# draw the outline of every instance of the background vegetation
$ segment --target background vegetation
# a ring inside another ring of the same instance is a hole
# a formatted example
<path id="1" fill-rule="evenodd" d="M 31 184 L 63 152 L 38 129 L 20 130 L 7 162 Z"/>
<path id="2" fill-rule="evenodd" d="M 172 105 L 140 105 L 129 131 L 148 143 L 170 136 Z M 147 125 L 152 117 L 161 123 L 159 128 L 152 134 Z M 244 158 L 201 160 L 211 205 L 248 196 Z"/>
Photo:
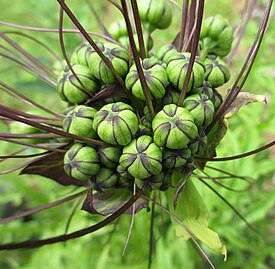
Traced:
<path id="1" fill-rule="evenodd" d="M 219 233 L 228 248 L 228 259 L 225 263 L 222 256 L 211 252 L 204 246 L 217 268 L 231 269 L 243 268 L 255 268 L 260 269 L 275 268 L 275 233 L 273 224 L 275 217 L 275 167 L 274 163 L 275 151 L 271 149 L 254 156 L 234 161 L 219 163 L 211 163 L 211 165 L 237 175 L 252 177 L 253 183 L 248 189 L 247 183 L 238 179 L 223 179 L 225 184 L 236 189 L 246 188 L 245 192 L 233 192 L 211 185 L 234 205 L 259 232 L 258 234 L 252 231 L 235 215 L 233 211 L 212 192 L 198 181 L 193 179 L 205 200 L 209 209 L 211 228 Z M 56 244 L 42 247 L 38 249 L 0 252 L 0 269 L 26 269 L 41 268 L 76 269 L 81 268 L 110 269 L 121 268 L 142 269 L 147 267 L 149 246 L 150 214 L 144 210 L 137 215 L 128 248 L 124 257 L 120 256 L 127 236 L 130 220 L 130 216 L 122 216 L 118 222 L 90 235 L 62 244 Z M 244 90 L 267 96 L 268 104 L 253 104 L 243 108 L 240 112 L 230 120 L 230 129 L 218 148 L 218 156 L 231 156 L 252 150 L 275 138 L 275 64 L 274 59 L 275 47 L 274 43 L 275 27 L 274 22 L 267 32 L 260 52 Z M 18 176 L 18 172 L 0 176 L 0 218 L 62 198 L 74 191 L 73 187 L 65 188 L 45 178 L 37 176 Z M 155 232 L 157 240 L 153 258 L 153 268 L 163 269 L 170 268 L 208 268 L 208 266 L 192 244 L 192 243 L 176 237 L 168 216 L 160 214 L 158 209 L 155 219 Z M 0 227 L 0 243 L 30 239 L 45 238 L 64 233 L 67 221 L 78 200 L 40 213 L 23 220 L 18 220 Z M 0 20 L 19 24 L 39 27 L 58 28 L 58 19 L 59 9 L 56 1 L 37 1 L 33 0 L 19 1 L 0 0 L 1 11 Z M 0 79 L 40 103 L 55 110 L 61 111 L 65 106 L 58 98 L 56 90 L 44 84 L 18 68 L 15 64 L 1 57 Z M 230 86 L 242 63 L 257 31 L 263 7 L 260 1 L 255 10 L 252 21 L 248 26 L 246 34 L 232 64 L 232 77 L 226 88 Z M 205 17 L 215 14 L 223 14 L 234 26 L 238 22 L 244 1 L 206 1 L 206 10 Z M 98 26 L 85 1 L 72 1 L 66 1 L 73 9 L 77 17 L 88 30 L 98 31 Z M 15 41 L 32 54 L 50 66 L 54 66 L 54 58 L 37 44 L 21 36 L 9 34 Z M 43 33 L 14 29 L 1 25 L 1 31 L 19 31 L 33 35 L 50 46 L 55 52 L 61 55 L 57 33 Z M 180 22 L 179 13 L 176 8 L 172 27 L 162 33 L 158 30 L 154 35 L 156 47 L 171 41 L 177 32 Z M 101 217 L 89 215 L 83 211 L 77 210 L 69 228 L 69 232 L 92 225 L 98 221 Z M 108 25 L 119 15 L 107 1 L 97 1 L 94 5 L 101 19 Z M 0 102 L 25 111 L 32 108 L 26 106 L 1 92 Z M 82 40 L 78 34 L 67 34 L 65 39 L 68 52 L 72 51 Z M 0 156 L 17 150 L 16 146 L 0 142 Z M 14 166 L 14 160 L 0 164 L 0 169 L 4 170 Z M 0 133 L 8 132 L 9 127 L 0 121 Z M 73 28 L 72 24 L 66 19 L 64 28 Z M 213 177 L 222 175 L 212 170 L 207 170 Z M 0 44 L 5 45 L 2 39 Z"/>

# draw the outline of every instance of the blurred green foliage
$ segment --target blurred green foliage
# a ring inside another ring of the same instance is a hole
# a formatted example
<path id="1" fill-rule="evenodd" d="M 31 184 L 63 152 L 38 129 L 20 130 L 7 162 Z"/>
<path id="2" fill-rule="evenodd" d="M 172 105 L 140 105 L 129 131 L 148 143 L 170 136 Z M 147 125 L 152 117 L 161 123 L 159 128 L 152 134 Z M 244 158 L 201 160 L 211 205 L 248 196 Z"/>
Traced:
<path id="1" fill-rule="evenodd" d="M 275 180 L 274 149 L 239 160 L 209 164 L 215 167 L 240 176 L 250 176 L 254 183 L 249 187 L 247 182 L 237 179 L 222 179 L 224 184 L 236 189 L 247 188 L 242 192 L 233 192 L 209 183 L 233 205 L 237 208 L 259 233 L 251 231 L 220 198 L 198 180 L 192 179 L 205 200 L 210 213 L 210 227 L 220 235 L 228 249 L 228 260 L 224 263 L 222 255 L 218 255 L 203 246 L 217 268 L 232 269 L 262 269 L 275 268 L 275 231 L 272 225 L 275 215 Z M 123 215 L 117 223 L 104 228 L 95 233 L 69 242 L 45 246 L 38 249 L 0 252 L 0 269 L 11 269 L 55 268 L 62 269 L 110 269 L 121 268 L 142 269 L 147 267 L 149 246 L 150 219 L 151 213 L 142 210 L 136 217 L 131 237 L 125 256 L 121 256 L 130 223 L 130 216 Z M 230 121 L 229 131 L 218 148 L 218 156 L 231 156 L 252 150 L 273 139 L 275 134 L 275 77 L 274 48 L 275 25 L 273 22 L 267 31 L 263 44 L 244 90 L 267 96 L 268 104 L 253 104 L 243 108 Z M 0 217 L 15 213 L 60 199 L 76 190 L 71 187 L 64 188 L 45 178 L 27 175 L 19 176 L 15 173 L 0 176 Z M 156 208 L 155 225 L 155 242 L 152 268 L 164 269 L 169 268 L 209 268 L 192 243 L 176 237 L 174 228 L 168 216 Z M 0 243 L 50 237 L 64 233 L 67 222 L 77 200 L 33 215 L 30 219 L 22 219 L 0 226 Z M 29 26 L 53 28 L 58 28 L 58 19 L 59 9 L 56 1 L 15 1 L 1 0 L 1 11 L 0 20 Z M 58 99 L 56 91 L 18 68 L 15 64 L 1 57 L 0 79 L 40 103 L 54 110 L 58 107 L 58 111 L 65 107 Z M 226 86 L 230 87 L 243 62 L 259 26 L 261 4 L 248 27 L 238 52 L 233 61 L 233 76 Z M 238 23 L 242 5 L 237 1 L 206 1 L 206 16 L 219 13 L 227 17 L 234 26 Z M 97 31 L 96 21 L 85 1 L 71 1 L 66 1 L 72 8 L 80 22 L 89 30 Z M 18 44 L 49 66 L 53 66 L 55 59 L 37 44 L 21 36 L 9 34 Z M 42 33 L 15 29 L 1 25 L 1 31 L 20 31 L 32 35 L 48 45 L 61 56 L 57 33 Z M 99 221 L 101 217 L 90 215 L 77 209 L 69 228 L 70 232 L 89 226 Z M 156 47 L 172 40 L 179 28 L 180 22 L 180 12 L 176 9 L 173 24 L 163 35 L 160 31 L 155 32 Z M 98 14 L 107 25 L 119 15 L 107 1 L 93 1 Z M 78 34 L 65 34 L 66 47 L 69 54 L 82 40 Z M 26 106 L 1 92 L 1 103 L 8 104 L 18 109 L 27 110 Z M 17 150 L 18 146 L 0 142 L 1 154 L 7 154 Z M 2 170 L 21 164 L 17 159 L 0 164 Z M 207 171 L 213 177 L 224 175 L 211 169 Z M 0 122 L 1 133 L 8 132 L 8 126 Z M 66 19 L 64 28 L 73 28 L 72 24 Z M 6 45 L 2 39 L 1 45 Z"/>

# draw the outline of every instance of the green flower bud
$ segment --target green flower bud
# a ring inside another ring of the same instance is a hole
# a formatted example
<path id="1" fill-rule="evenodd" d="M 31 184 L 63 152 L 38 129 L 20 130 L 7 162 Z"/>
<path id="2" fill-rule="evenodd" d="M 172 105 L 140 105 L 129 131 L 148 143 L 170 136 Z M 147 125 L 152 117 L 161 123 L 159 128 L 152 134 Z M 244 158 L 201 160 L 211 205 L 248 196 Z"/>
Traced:
<path id="1" fill-rule="evenodd" d="M 113 168 L 117 166 L 119 162 L 119 159 L 121 155 L 121 149 L 117 147 L 112 147 L 106 146 L 108 147 L 101 147 L 98 149 L 98 153 L 101 163 L 105 166 L 109 168 Z"/>
<path id="2" fill-rule="evenodd" d="M 181 167 L 185 165 L 187 161 L 191 158 L 192 154 L 190 149 L 186 147 L 186 148 L 175 150 L 164 149 L 163 156 L 163 165 L 167 168 L 172 169 Z"/>
<path id="3" fill-rule="evenodd" d="M 174 88 L 170 86 L 166 90 L 166 92 L 164 96 L 160 101 L 161 102 L 161 106 L 164 107 L 165 105 L 172 104 L 177 104 L 179 100 L 180 94 L 177 90 L 176 92 Z"/>
<path id="4" fill-rule="evenodd" d="M 210 100 L 212 101 L 213 97 L 214 99 L 214 94 L 213 90 L 214 90 L 212 86 L 208 81 L 204 81 L 202 85 L 200 87 L 193 89 L 189 92 L 189 96 L 195 94 L 203 94 L 207 95 Z"/>
<path id="5" fill-rule="evenodd" d="M 116 102 L 118 103 L 108 104 L 102 107 L 95 115 L 93 123 L 93 128 L 97 133 L 101 140 L 107 143 L 115 145 L 125 145 L 129 144 L 137 132 L 139 124 L 138 119 L 131 106 L 121 102 Z"/>
<path id="6" fill-rule="evenodd" d="M 217 87 L 221 86 L 227 82 L 230 78 L 230 73 L 226 65 L 220 58 L 216 58 L 215 56 L 211 56 L 207 58 L 204 63 L 206 70 L 205 76 L 205 80 L 211 83 L 211 84 L 214 88 Z"/>
<path id="7" fill-rule="evenodd" d="M 66 115 L 65 119 L 63 121 L 63 130 L 72 134 L 82 136 L 88 138 L 94 138 L 96 137 L 96 133 L 93 129 L 93 120 L 95 113 L 96 115 L 97 110 L 92 107 L 85 106 L 81 105 L 76 107 Z"/>
<path id="8" fill-rule="evenodd" d="M 126 36 L 120 37 L 118 41 L 122 44 L 125 48 L 130 49 L 129 39 L 128 35 Z M 151 34 L 148 39 L 148 41 L 144 40 L 147 51 L 147 52 L 151 50 L 153 47 L 153 40 L 151 36 Z M 136 46 L 136 50 L 137 48 L 138 53 L 140 53 L 140 49 L 139 45 L 138 38 L 137 34 L 134 33 L 133 35 L 135 44 Z"/>
<path id="9" fill-rule="evenodd" d="M 88 95 L 85 91 L 85 89 L 91 93 L 95 93 L 98 88 L 96 80 L 92 74 L 88 67 L 81 65 L 73 65 L 72 67 L 74 71 L 83 85 L 86 86 L 84 90 L 82 86 L 77 80 L 70 70 L 64 70 L 61 74 L 58 80 L 57 88 L 59 92 L 61 99 L 70 103 L 74 104 L 78 104 L 83 102 L 88 99 Z"/>
<path id="10" fill-rule="evenodd" d="M 159 29 L 163 29 L 167 28 L 171 24 L 172 18 L 172 9 L 170 1 L 166 0 L 139 0 L 138 3 L 139 12 L 140 16 L 142 22 L 150 24 L 149 25 L 149 31 L 152 31 L 157 28 Z"/>
<path id="11" fill-rule="evenodd" d="M 162 46 L 159 50 L 157 54 L 157 58 L 161 61 L 166 64 L 168 64 L 169 60 L 170 57 L 178 53 L 174 45 L 166 45 Z"/>
<path id="12" fill-rule="evenodd" d="M 117 171 L 120 176 L 121 177 L 125 178 L 131 181 L 134 181 L 134 177 L 128 172 L 127 167 L 123 167 L 120 165 L 117 166 Z"/>
<path id="13" fill-rule="evenodd" d="M 159 190 L 164 191 L 168 189 L 170 185 L 171 181 L 171 175 L 168 173 L 161 172 L 159 175 L 155 176 L 153 176 L 144 180 L 143 180 L 136 178 L 135 180 L 135 184 L 141 189 L 146 192 L 149 192 L 153 190 Z"/>
<path id="14" fill-rule="evenodd" d="M 102 192 L 115 188 L 116 185 L 118 181 L 118 175 L 110 169 L 103 167 L 102 167 L 94 180 L 91 181 L 91 184 L 94 189 L 98 191 Z"/>
<path id="15" fill-rule="evenodd" d="M 121 176 L 120 176 L 118 181 L 117 184 L 117 188 L 127 188 L 132 190 L 134 185 L 134 178 L 128 178 Z"/>
<path id="16" fill-rule="evenodd" d="M 164 67 L 160 64 L 156 58 L 147 58 L 142 61 L 142 67 L 147 85 L 153 98 L 157 99 L 161 99 L 165 94 L 165 89 L 168 84 L 168 80 L 166 72 Z M 130 70 L 126 78 L 125 83 L 126 88 L 133 93 L 134 96 L 141 100 L 145 100 L 145 98 L 139 77 L 137 70 L 135 65 L 133 65 Z"/>
<path id="17" fill-rule="evenodd" d="M 118 19 L 110 26 L 109 31 L 109 32 L 114 39 L 119 40 L 119 38 L 124 37 L 128 37 L 128 33 L 125 21 L 123 20 L 118 20 Z"/>
<path id="18" fill-rule="evenodd" d="M 233 28 L 229 25 L 227 20 L 220 15 L 216 15 L 216 16 L 208 18 L 203 22 L 201 31 L 200 36 L 200 44 L 201 50 L 205 51 L 209 54 L 218 55 L 216 56 L 224 57 L 230 52 L 233 39 Z"/>
<path id="19" fill-rule="evenodd" d="M 182 54 L 178 53 L 173 55 L 169 58 L 169 62 L 167 66 L 166 70 L 168 77 L 168 78 L 172 85 L 178 89 L 180 91 L 182 90 L 183 86 L 187 73 L 190 57 L 191 53 L 186 53 Z M 196 88 L 198 87 L 203 83 L 204 79 L 204 73 L 205 71 L 204 66 L 201 62 L 199 58 L 196 58 L 193 67 L 187 88 L 187 92 L 191 90 L 192 88 Z"/>
<path id="20" fill-rule="evenodd" d="M 193 94 L 195 95 L 191 95 L 184 100 L 183 107 L 187 109 L 192 114 L 195 123 L 199 130 L 200 129 L 205 129 L 211 122 L 213 118 L 214 114 L 214 106 L 213 104 L 207 95 L 203 94 Z"/>
<path id="21" fill-rule="evenodd" d="M 65 171 L 68 175 L 80 180 L 87 180 L 91 178 L 91 176 L 95 175 L 99 172 L 100 168 L 99 157 L 96 150 L 92 147 L 79 143 L 77 143 L 71 147 L 67 152 L 64 157 L 64 169 Z"/>
<path id="22" fill-rule="evenodd" d="M 89 66 L 89 58 L 92 52 L 94 52 L 94 50 L 88 42 L 85 42 L 80 45 L 80 46 L 75 49 L 71 57 L 71 63 L 74 64 L 84 65 L 85 66 Z"/>
<path id="23" fill-rule="evenodd" d="M 198 130 L 194 122 L 192 114 L 185 108 L 179 107 L 174 104 L 170 104 L 165 106 L 159 113 L 157 113 L 152 122 L 152 126 L 154 135 L 154 142 L 160 147 L 164 146 L 170 149 L 182 149 L 186 147 L 186 145 L 198 135 Z"/>
<path id="24" fill-rule="evenodd" d="M 128 72 L 129 68 L 129 56 L 128 51 L 116 45 L 108 43 L 97 43 L 98 46 L 102 52 L 111 62 L 113 66 L 116 71 L 122 78 L 125 77 Z M 89 61 L 88 61 L 90 69 L 94 76 L 104 84 L 113 84 L 116 80 L 108 66 L 104 62 L 98 54 L 94 51 L 89 57 Z"/>
<path id="25" fill-rule="evenodd" d="M 217 90 L 213 89 L 213 98 L 211 100 L 214 105 L 216 111 L 218 108 L 219 108 L 223 100 L 222 101 L 222 97 L 221 95 Z"/>
<path id="26" fill-rule="evenodd" d="M 196 154 L 198 155 L 202 154 L 205 149 L 206 149 L 207 143 L 207 137 L 204 132 L 200 132 L 198 136 L 192 141 L 188 144 L 188 148 L 192 151 L 192 154 Z"/>
<path id="27" fill-rule="evenodd" d="M 122 167 L 127 168 L 127 171 L 134 177 L 140 179 L 144 179 L 149 177 L 153 175 L 160 175 L 162 168 L 162 153 L 160 148 L 152 141 L 152 137 L 144 135 L 134 140 L 128 145 L 123 148 L 123 151 L 121 156 L 119 162 Z"/>

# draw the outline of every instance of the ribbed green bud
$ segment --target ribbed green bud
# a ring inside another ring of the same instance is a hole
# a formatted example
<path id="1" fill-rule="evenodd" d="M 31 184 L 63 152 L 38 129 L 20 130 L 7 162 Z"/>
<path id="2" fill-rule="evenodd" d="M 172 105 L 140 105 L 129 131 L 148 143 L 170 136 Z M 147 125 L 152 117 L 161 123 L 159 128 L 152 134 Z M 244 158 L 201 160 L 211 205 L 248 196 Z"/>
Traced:
<path id="1" fill-rule="evenodd" d="M 154 99 L 161 99 L 165 94 L 165 89 L 168 84 L 168 80 L 166 72 L 164 67 L 160 64 L 156 58 L 145 58 L 141 63 L 146 82 L 151 94 Z M 145 98 L 139 77 L 137 70 L 135 65 L 133 65 L 130 70 L 127 76 L 126 75 L 125 85 L 128 90 L 132 92 L 134 96 L 141 100 L 145 100 Z"/>
<path id="2" fill-rule="evenodd" d="M 204 64 L 206 69 L 205 76 L 205 80 L 209 82 L 215 88 L 221 86 L 227 82 L 230 78 L 230 73 L 225 63 L 221 59 L 214 56 L 210 56 L 205 60 Z"/>
<path id="3" fill-rule="evenodd" d="M 162 46 L 159 50 L 157 54 L 157 58 L 161 61 L 166 64 L 168 64 L 169 60 L 170 57 L 178 53 L 174 45 L 166 45 Z"/>
<path id="4" fill-rule="evenodd" d="M 179 100 L 180 94 L 177 90 L 176 92 L 174 88 L 170 86 L 166 90 L 166 92 L 164 96 L 160 101 L 162 107 L 169 104 L 177 104 Z"/>
<path id="5" fill-rule="evenodd" d="M 183 86 L 187 73 L 190 57 L 190 53 L 178 53 L 169 57 L 169 62 L 167 66 L 166 70 L 168 77 L 168 78 L 172 85 L 178 89 L 180 91 L 182 90 Z M 188 84 L 187 88 L 187 92 L 191 90 L 192 88 L 196 88 L 198 87 L 203 83 L 204 79 L 204 75 L 205 71 L 204 66 L 200 60 L 200 59 L 196 57 Z"/>
<path id="6" fill-rule="evenodd" d="M 149 192 L 153 190 L 159 190 L 164 191 L 168 189 L 170 185 L 171 181 L 171 175 L 168 173 L 161 172 L 159 175 L 155 176 L 153 176 L 144 180 L 143 180 L 136 178 L 135 180 L 135 184 L 141 189 L 146 192 Z"/>
<path id="7" fill-rule="evenodd" d="M 117 166 L 117 171 L 120 176 L 124 178 L 126 178 L 132 181 L 134 181 L 134 177 L 128 172 L 127 167 L 123 167 L 120 165 Z"/>
<path id="8" fill-rule="evenodd" d="M 108 147 L 101 147 L 98 149 L 98 153 L 101 163 L 105 166 L 109 168 L 113 168 L 117 166 L 121 155 L 121 149 L 117 147 L 112 147 L 106 146 Z"/>
<path id="9" fill-rule="evenodd" d="M 93 120 L 94 116 L 97 112 L 96 108 L 81 105 L 76 107 L 66 115 L 65 119 L 63 121 L 63 130 L 72 134 L 82 136 L 88 138 L 94 138 L 96 137 L 96 133 L 93 129 Z"/>
<path id="10" fill-rule="evenodd" d="M 115 188 L 119 178 L 117 174 L 113 171 L 110 169 L 103 167 L 102 167 L 99 172 L 96 176 L 91 182 L 92 187 L 96 190 L 102 192 Z"/>
<path id="11" fill-rule="evenodd" d="M 186 147 L 186 148 L 181 149 L 177 150 L 164 149 L 163 152 L 163 165 L 167 168 L 172 169 L 176 168 L 183 167 L 190 158 L 191 158 L 192 154 L 190 149 Z"/>
<path id="12" fill-rule="evenodd" d="M 65 171 L 68 175 L 80 180 L 87 180 L 91 178 L 91 176 L 95 175 L 99 172 L 100 168 L 99 157 L 96 150 L 92 147 L 79 143 L 77 143 L 71 147 L 67 152 L 64 157 L 64 169 Z"/>
<path id="13" fill-rule="evenodd" d="M 192 151 L 192 154 L 200 155 L 206 149 L 207 143 L 207 137 L 203 131 L 201 132 L 200 132 L 198 136 L 192 141 L 188 144 L 188 148 Z"/>
<path id="14" fill-rule="evenodd" d="M 59 92 L 61 99 L 70 103 L 74 104 L 78 104 L 83 102 L 87 100 L 88 96 L 84 89 L 91 93 L 95 93 L 98 88 L 95 77 L 92 74 L 88 67 L 81 65 L 73 65 L 72 67 L 74 71 L 83 85 L 85 86 L 85 89 L 82 86 L 77 80 L 70 70 L 67 69 L 62 72 L 58 80 L 57 88 Z"/>
<path id="15" fill-rule="evenodd" d="M 213 98 L 211 100 L 214 105 L 216 111 L 218 108 L 219 108 L 223 100 L 222 101 L 222 97 L 221 95 L 217 90 L 213 89 Z"/>
<path id="16" fill-rule="evenodd" d="M 125 20 L 118 19 L 110 26 L 109 31 L 109 32 L 114 39 L 118 40 L 122 37 L 123 37 L 127 36 L 128 38 L 128 33 L 126 25 Z"/>
<path id="17" fill-rule="evenodd" d="M 118 103 L 108 104 L 102 107 L 95 115 L 93 123 L 93 128 L 97 133 L 101 140 L 107 143 L 115 145 L 125 145 L 129 144 L 137 132 L 139 124 L 138 119 L 136 115 L 133 111 L 132 107 L 122 102 L 116 102 Z"/>
<path id="18" fill-rule="evenodd" d="M 203 94 L 193 94 L 195 95 L 191 95 L 184 100 L 183 107 L 187 109 L 192 114 L 195 123 L 199 130 L 200 129 L 205 129 L 211 122 L 213 118 L 214 114 L 214 106 L 213 104 L 207 95 Z"/>
<path id="19" fill-rule="evenodd" d="M 233 28 L 229 25 L 227 20 L 223 17 L 217 14 L 216 16 L 208 18 L 203 22 L 201 31 L 200 36 L 200 46 L 202 51 L 207 51 L 207 54 L 211 54 L 223 57 L 227 55 L 230 52 L 233 39 Z"/>
<path id="20" fill-rule="evenodd" d="M 129 54 L 125 49 L 113 44 L 109 43 L 97 43 L 98 46 L 102 52 L 111 62 L 115 70 L 120 76 L 120 77 L 124 78 L 128 72 L 129 68 Z M 90 56 L 88 61 L 90 69 L 94 76 L 104 84 L 113 84 L 116 80 L 108 66 L 104 62 L 99 55 L 94 51 Z"/>
<path id="21" fill-rule="evenodd" d="M 189 92 L 189 95 L 196 94 L 204 94 L 208 96 L 211 101 L 212 101 L 213 97 L 214 99 L 214 94 L 213 90 L 214 90 L 212 86 L 208 81 L 204 81 L 202 85 L 200 87 L 193 89 Z"/>
<path id="22" fill-rule="evenodd" d="M 152 31 L 157 28 L 159 29 L 163 29 L 167 28 L 171 24 L 172 18 L 172 9 L 170 1 L 166 0 L 139 0 L 138 3 L 139 12 L 141 20 L 143 23 L 147 23 L 149 27 L 149 31 Z"/>
<path id="23" fill-rule="evenodd" d="M 185 108 L 179 107 L 174 104 L 170 104 L 165 106 L 159 113 L 157 113 L 152 122 L 152 126 L 154 135 L 154 142 L 160 147 L 164 146 L 170 149 L 182 149 L 186 147 L 186 145 L 198 135 L 198 131 L 197 127 L 194 122 L 192 114 Z"/>
<path id="24" fill-rule="evenodd" d="M 118 41 L 122 44 L 125 48 L 130 49 L 129 39 L 128 35 L 126 36 L 120 37 Z M 153 47 L 153 40 L 151 36 L 151 34 L 148 39 L 148 41 L 144 40 L 147 51 L 147 52 L 150 51 Z M 139 45 L 138 38 L 137 34 L 134 33 L 133 35 L 136 48 L 138 52 L 139 53 L 140 53 L 140 49 Z"/>
<path id="25" fill-rule="evenodd" d="M 80 46 L 75 49 L 71 57 L 71 63 L 73 64 L 77 64 L 87 66 L 89 65 L 89 58 L 92 52 L 94 52 L 94 50 L 88 42 L 85 42 L 80 45 Z"/>
<path id="26" fill-rule="evenodd" d="M 153 175 L 159 175 L 162 170 L 162 152 L 160 148 L 154 143 L 152 137 L 144 135 L 134 140 L 128 145 L 123 148 L 123 151 L 119 161 L 119 163 L 122 167 L 127 168 L 127 170 L 134 178 L 143 179 L 150 177 Z"/>

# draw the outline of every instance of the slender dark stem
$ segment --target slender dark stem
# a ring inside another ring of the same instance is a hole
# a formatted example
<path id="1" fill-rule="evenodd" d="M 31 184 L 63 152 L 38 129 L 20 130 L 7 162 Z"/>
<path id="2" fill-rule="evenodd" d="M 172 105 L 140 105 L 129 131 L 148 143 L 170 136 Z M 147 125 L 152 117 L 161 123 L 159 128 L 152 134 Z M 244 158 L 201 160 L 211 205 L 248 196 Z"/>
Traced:
<path id="1" fill-rule="evenodd" d="M 92 39 L 87 32 L 76 18 L 69 8 L 64 2 L 64 0 L 56 0 L 58 1 L 60 5 L 69 17 L 74 24 L 79 30 L 84 37 L 97 53 L 99 56 L 111 71 L 113 75 L 119 83 L 123 88 L 123 89 L 127 90 L 122 79 L 116 71 L 113 66 L 111 61 L 105 56 L 96 44 Z"/>
<path id="2" fill-rule="evenodd" d="M 137 199 L 142 195 L 142 191 L 140 190 L 126 203 L 124 205 L 111 215 L 96 224 L 91 226 L 74 232 L 69 234 L 59 236 L 46 239 L 25 241 L 18 243 L 4 244 L 0 245 L 0 250 L 8 250 L 24 248 L 32 248 L 39 247 L 44 245 L 56 243 L 61 242 L 63 242 L 77 238 L 78 238 L 96 231 L 104 227 L 115 220 L 121 215 L 129 208 L 130 208 Z"/>
<path id="3" fill-rule="evenodd" d="M 139 45 L 140 51 L 141 60 L 142 59 L 146 58 L 146 52 L 144 43 L 142 27 L 141 26 L 141 22 L 140 18 L 139 13 L 137 2 L 136 0 L 131 0 L 132 8 L 134 17 L 135 25 L 137 33 Z"/>
<path id="4" fill-rule="evenodd" d="M 253 155 L 265 150 L 269 148 L 274 146 L 275 145 L 275 141 L 273 141 L 257 149 L 241 154 L 227 157 L 219 158 L 211 158 L 199 156 L 194 156 L 197 158 L 195 159 L 200 159 L 210 161 L 217 161 L 215 162 L 223 161 L 227 161 L 239 159 Z"/>
<path id="5" fill-rule="evenodd" d="M 128 14 L 126 2 L 125 0 L 121 0 L 122 10 L 123 10 L 123 14 L 127 28 L 129 39 L 130 44 L 134 59 L 137 70 L 141 84 L 146 101 L 146 104 L 148 108 L 150 114 L 153 119 L 155 112 L 152 104 L 151 95 L 146 82 L 145 78 L 140 61 L 136 47 L 133 36 L 132 28 L 130 22 L 130 20 Z"/>
<path id="6" fill-rule="evenodd" d="M 183 3 L 182 10 L 181 27 L 177 49 L 178 51 L 182 51 L 183 47 L 183 43 L 185 38 L 186 29 L 187 25 L 187 17 L 189 4 L 189 0 L 184 0 Z"/>
<path id="7" fill-rule="evenodd" d="M 191 75 L 197 52 L 197 47 L 198 49 L 200 31 L 202 23 L 204 8 L 204 0 L 199 0 L 198 13 L 197 21 L 196 25 L 196 29 L 193 40 L 192 45 L 191 52 L 191 56 L 189 60 L 187 71 L 183 86 L 178 103 L 178 106 L 182 106 L 187 90 L 188 85 Z"/>
<path id="8" fill-rule="evenodd" d="M 0 163 L 2 158 L 2 160 L 7 159 L 17 159 L 17 158 L 19 159 L 30 158 L 39 156 L 44 155 L 50 152 L 48 151 L 46 152 L 38 153 L 34 154 L 22 155 L 13 155 L 13 154 L 1 156 L 0 154 Z"/>
<path id="9" fill-rule="evenodd" d="M 154 228 L 155 212 L 155 203 L 152 203 L 151 215 L 150 228 L 150 232 L 149 245 L 148 262 L 148 269 L 151 269 L 152 263 L 153 254 L 154 246 Z M 155 194 L 153 198 L 155 201 Z"/>
<path id="10" fill-rule="evenodd" d="M 56 201 L 45 205 L 40 206 L 36 208 L 29 210 L 26 211 L 19 214 L 8 217 L 0 220 L 0 224 L 4 224 L 15 220 L 21 218 L 31 215 L 59 205 L 74 199 L 80 196 L 81 196 L 87 192 L 87 190 L 83 190 L 85 191 L 82 191 L 67 197 Z"/>
<path id="11" fill-rule="evenodd" d="M 190 36 L 192 32 L 192 30 L 196 22 L 196 18 L 197 16 L 196 12 L 197 4 L 197 0 L 193 0 L 191 1 L 190 10 L 188 14 L 188 33 L 186 37 L 186 40 L 189 39 Z M 190 45 L 185 44 L 184 47 L 186 47 L 186 51 L 192 52 L 191 51 L 191 49 L 193 40 L 192 38 L 189 44 Z"/>

